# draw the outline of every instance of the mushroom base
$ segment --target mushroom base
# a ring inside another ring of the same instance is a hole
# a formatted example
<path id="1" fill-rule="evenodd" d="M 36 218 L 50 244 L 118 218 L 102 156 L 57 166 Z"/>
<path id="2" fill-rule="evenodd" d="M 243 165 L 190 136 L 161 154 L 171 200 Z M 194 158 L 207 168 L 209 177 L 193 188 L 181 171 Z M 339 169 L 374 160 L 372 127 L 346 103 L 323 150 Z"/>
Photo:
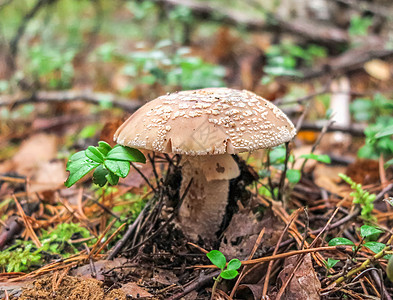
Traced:
<path id="1" fill-rule="evenodd" d="M 182 181 L 180 191 L 180 195 L 184 194 L 192 178 L 192 183 L 187 193 L 179 210 L 179 219 L 184 233 L 193 240 L 198 240 L 198 235 L 204 239 L 212 240 L 216 239 L 216 233 L 219 229 L 224 216 L 228 199 L 229 187 L 229 179 L 239 176 L 239 170 L 237 164 L 230 155 L 218 155 L 203 158 L 186 156 L 182 168 Z M 225 170 L 216 176 L 206 170 L 216 165 L 220 171 Z M 227 173 L 226 177 L 221 173 Z"/>

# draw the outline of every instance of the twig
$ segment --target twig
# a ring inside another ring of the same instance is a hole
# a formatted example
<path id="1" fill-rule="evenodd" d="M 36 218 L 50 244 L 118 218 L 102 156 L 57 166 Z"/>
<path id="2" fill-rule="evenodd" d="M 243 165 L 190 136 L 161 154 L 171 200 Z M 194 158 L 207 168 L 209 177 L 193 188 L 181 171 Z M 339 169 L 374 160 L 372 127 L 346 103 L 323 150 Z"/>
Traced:
<path id="1" fill-rule="evenodd" d="M 63 91 L 38 91 L 29 95 L 20 95 L 16 96 L 6 95 L 0 96 L 0 107 L 7 106 L 16 106 L 28 103 L 59 103 L 79 101 L 83 101 L 89 103 L 98 105 L 102 103 L 109 103 L 115 107 L 117 107 L 129 112 L 133 112 L 141 106 L 141 103 L 137 100 L 122 98 L 110 93 L 100 93 L 87 90 L 78 91 L 76 90 L 65 90 Z"/>
<path id="2" fill-rule="evenodd" d="M 302 209 L 297 209 L 292 215 L 289 221 L 286 225 L 280 236 L 276 246 L 273 253 L 273 257 L 277 252 L 279 248 L 278 246 L 281 242 L 283 238 L 283 237 L 288 230 L 290 226 L 295 219 L 299 214 L 301 210 Z M 263 286 L 262 297 L 261 299 L 265 299 L 265 297 L 267 294 L 268 287 L 270 274 L 272 269 L 273 263 L 273 261 L 270 261 L 268 267 L 265 278 L 265 281 Z"/>
<path id="3" fill-rule="evenodd" d="M 128 250 L 128 251 L 132 251 L 138 248 L 158 235 L 176 216 L 179 208 L 183 202 L 192 184 L 193 180 L 194 179 L 191 179 L 184 192 L 180 199 L 179 203 L 178 203 L 177 207 L 172 214 L 163 225 L 160 226 L 158 230 L 157 230 L 151 235 L 147 238 L 141 242 L 129 249 Z"/>
<path id="4" fill-rule="evenodd" d="M 112 260 L 122 249 L 125 245 L 126 243 L 131 237 L 139 223 L 142 221 L 143 217 L 147 211 L 148 209 L 149 211 L 151 204 L 150 202 L 146 204 L 146 205 L 139 214 L 135 221 L 131 224 L 130 225 L 127 230 L 123 237 L 119 240 L 113 248 L 108 256 L 108 260 Z"/>
<path id="5" fill-rule="evenodd" d="M 304 254 L 322 251 L 340 251 L 344 250 L 348 248 L 347 246 L 343 246 L 339 245 L 341 246 L 332 246 L 313 248 L 306 249 L 300 250 L 296 250 L 284 253 L 282 253 L 272 256 L 264 257 L 250 260 L 242 261 L 241 260 L 242 265 L 251 265 L 256 264 L 262 262 L 266 262 L 268 261 L 281 259 L 300 254 Z M 214 265 L 195 265 L 187 268 L 204 268 L 202 269 L 209 268 L 215 269 L 219 267 Z"/>
<path id="6" fill-rule="evenodd" d="M 92 257 L 90 255 L 90 250 L 86 243 L 84 243 L 84 246 L 89 258 L 90 271 L 92 278 L 96 278 L 97 274 L 96 270 Z"/>
<path id="7" fill-rule="evenodd" d="M 23 35 L 28 24 L 31 19 L 33 19 L 40 9 L 46 5 L 50 5 L 54 3 L 56 0 L 38 0 L 28 13 L 23 17 L 22 22 L 19 26 L 16 34 L 10 43 L 10 50 L 11 54 L 15 57 L 17 55 L 19 42 Z"/>
<path id="8" fill-rule="evenodd" d="M 146 183 L 153 191 L 155 193 L 157 193 L 157 191 L 155 187 L 153 187 L 153 186 L 144 174 L 131 162 L 130 163 L 131 165 L 143 179 Z"/>
<path id="9" fill-rule="evenodd" d="M 288 165 L 290 154 L 289 146 L 289 142 L 286 142 L 285 145 L 286 154 L 284 164 L 284 169 L 281 174 L 278 189 L 278 199 L 281 200 L 282 200 L 281 198 L 283 194 L 283 191 L 285 182 L 286 174 L 288 169 Z"/>
<path id="10" fill-rule="evenodd" d="M 29 234 L 29 235 L 36 246 L 38 248 L 42 247 L 42 245 L 34 231 L 31 224 L 28 219 L 23 209 L 15 195 L 13 193 L 13 198 L 17 207 L 18 211 L 22 218 L 25 225 L 26 229 Z"/>
<path id="11" fill-rule="evenodd" d="M 207 19 L 234 26 L 240 26 L 250 31 L 282 31 L 294 34 L 300 36 L 309 41 L 313 41 L 330 45 L 345 44 L 349 43 L 349 36 L 347 32 L 336 27 L 317 24 L 310 24 L 309 20 L 293 19 L 287 21 L 274 14 L 266 12 L 267 18 L 256 18 L 249 15 L 238 10 L 230 9 L 224 6 L 216 7 L 205 1 L 183 0 L 156 0 L 157 3 L 161 3 L 170 6 L 176 6 L 180 5 L 185 6 L 192 10 L 194 16 L 200 18 Z"/>
<path id="12" fill-rule="evenodd" d="M 207 284 L 212 281 L 214 276 L 215 277 L 220 274 L 221 270 L 217 270 L 208 274 L 201 273 L 199 277 L 190 283 L 184 288 L 183 292 L 177 294 L 168 299 L 169 300 L 177 300 L 182 298 L 186 295 L 195 290 L 197 290 L 203 287 Z"/>
<path id="13" fill-rule="evenodd" d="M 370 264 L 386 255 L 386 251 L 392 250 L 392 245 L 388 245 L 378 253 L 372 257 L 363 262 L 360 266 L 351 270 L 345 275 L 338 278 L 333 284 L 336 285 L 340 284 L 348 278 L 352 277 L 353 275 L 366 269 Z"/>
<path id="14" fill-rule="evenodd" d="M 265 227 L 263 227 L 258 236 L 255 243 L 253 248 L 248 258 L 248 259 L 252 259 L 255 254 L 256 251 L 260 245 L 262 238 L 265 232 Z M 232 290 L 230 294 L 230 296 L 231 300 L 234 296 L 241 281 L 244 277 L 244 272 L 246 271 L 246 267 L 243 267 Z"/>

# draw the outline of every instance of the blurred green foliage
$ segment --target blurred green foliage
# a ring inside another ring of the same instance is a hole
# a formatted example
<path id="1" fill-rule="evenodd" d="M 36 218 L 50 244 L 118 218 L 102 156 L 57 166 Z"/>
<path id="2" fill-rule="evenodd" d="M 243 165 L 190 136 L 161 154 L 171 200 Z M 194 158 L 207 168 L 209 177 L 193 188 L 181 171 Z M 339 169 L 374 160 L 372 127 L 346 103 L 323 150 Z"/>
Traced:
<path id="1" fill-rule="evenodd" d="M 52 256 L 59 256 L 65 258 L 78 252 L 78 248 L 82 243 L 76 243 L 72 241 L 75 240 L 85 238 L 87 245 L 92 245 L 95 241 L 95 239 L 88 239 L 90 236 L 90 232 L 77 223 L 64 223 L 58 225 L 51 231 L 42 230 L 42 235 L 39 239 L 42 245 L 40 248 L 37 248 L 32 241 L 26 241 L 18 240 L 10 247 L 3 251 L 0 251 L 0 268 L 4 268 L 8 272 L 21 272 L 29 270 L 33 266 L 43 264 L 46 259 Z"/>
<path id="2" fill-rule="evenodd" d="M 357 99 L 351 103 L 351 111 L 355 120 L 361 122 L 365 122 L 368 124 L 365 130 L 366 140 L 366 144 L 358 151 L 358 156 L 363 158 L 378 159 L 382 155 L 386 158 L 391 158 L 393 155 L 393 134 L 389 132 L 389 128 L 393 128 L 393 101 L 378 93 L 372 99 L 362 98 Z"/>
<path id="3" fill-rule="evenodd" d="M 267 75 L 262 80 L 263 83 L 267 83 L 275 77 L 278 76 L 296 76 L 301 77 L 302 73 L 297 69 L 301 66 L 311 66 L 315 59 L 326 57 L 327 53 L 325 48 L 317 45 L 311 44 L 304 48 L 291 42 L 286 42 L 284 43 L 270 46 L 266 52 L 267 58 L 267 63 L 263 70 Z"/>

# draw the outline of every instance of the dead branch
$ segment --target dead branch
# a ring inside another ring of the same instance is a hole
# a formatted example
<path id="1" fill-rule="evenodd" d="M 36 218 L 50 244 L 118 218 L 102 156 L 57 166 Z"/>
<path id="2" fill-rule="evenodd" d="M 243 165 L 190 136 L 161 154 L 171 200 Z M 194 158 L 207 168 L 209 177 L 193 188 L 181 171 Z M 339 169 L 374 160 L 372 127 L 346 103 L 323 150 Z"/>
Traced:
<path id="1" fill-rule="evenodd" d="M 81 101 L 98 105 L 104 103 L 108 103 L 115 107 L 120 108 L 128 112 L 133 112 L 142 105 L 138 100 L 133 100 L 116 96 L 116 95 L 109 93 L 101 93 L 84 90 L 80 91 L 72 90 L 66 90 L 62 91 L 40 91 L 27 95 L 20 95 L 14 96 L 8 95 L 0 96 L 0 107 L 8 106 L 13 107 L 28 103 L 59 103 Z"/>
<path id="2" fill-rule="evenodd" d="M 243 13 L 237 10 L 228 9 L 227 7 L 214 7 L 208 2 L 203 2 L 191 0 L 156 0 L 157 3 L 169 6 L 185 6 L 192 10 L 195 17 L 203 19 L 208 19 L 232 26 L 241 26 L 250 31 L 283 31 L 297 35 L 307 40 L 327 44 L 345 44 L 349 43 L 349 37 L 347 32 L 336 27 L 318 24 L 313 23 L 307 20 L 303 20 L 297 19 L 288 21 L 284 20 L 277 16 L 266 12 L 260 12 L 268 16 L 265 21 L 262 17 L 259 19 L 254 18 L 246 13 Z"/>
<path id="3" fill-rule="evenodd" d="M 363 47 L 349 50 L 338 56 L 329 60 L 328 63 L 323 64 L 319 66 L 314 69 L 308 70 L 304 70 L 301 79 L 304 80 L 312 79 L 328 75 L 333 76 L 337 76 L 345 73 L 363 68 L 363 65 L 367 62 L 373 59 L 387 59 L 393 57 L 393 50 L 385 50 L 384 45 L 378 42 L 374 42 L 370 41 L 370 44 Z"/>
<path id="4" fill-rule="evenodd" d="M 56 0 L 38 0 L 36 3 L 28 13 L 23 17 L 22 22 L 19 26 L 16 34 L 10 43 L 10 50 L 11 54 L 15 57 L 17 55 L 19 42 L 23 35 L 30 20 L 34 18 L 34 17 L 40 10 L 43 7 L 53 4 Z"/>
<path id="5" fill-rule="evenodd" d="M 360 137 L 364 137 L 364 127 L 360 126 L 343 127 L 343 126 L 332 125 L 327 128 L 327 132 L 333 132 L 337 131 L 349 134 L 353 136 Z M 305 122 L 301 125 L 300 131 L 311 131 L 320 132 L 324 127 L 325 126 L 317 124 Z"/>

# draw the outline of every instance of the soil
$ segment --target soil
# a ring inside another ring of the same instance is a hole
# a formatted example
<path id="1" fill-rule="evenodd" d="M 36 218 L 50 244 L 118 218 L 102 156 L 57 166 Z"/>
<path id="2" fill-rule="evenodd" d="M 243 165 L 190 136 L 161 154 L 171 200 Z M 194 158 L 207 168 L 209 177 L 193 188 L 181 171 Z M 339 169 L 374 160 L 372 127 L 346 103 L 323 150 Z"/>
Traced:
<path id="1" fill-rule="evenodd" d="M 105 291 L 104 286 L 102 282 L 94 279 L 86 279 L 79 277 L 65 276 L 61 281 L 59 285 L 55 283 L 52 276 L 46 276 L 35 281 L 33 288 L 31 288 L 24 290 L 19 298 L 21 300 L 46 300 L 50 299 L 52 300 L 75 299 L 103 300 L 127 300 L 126 293 L 120 289 L 114 289 L 108 292 Z"/>

